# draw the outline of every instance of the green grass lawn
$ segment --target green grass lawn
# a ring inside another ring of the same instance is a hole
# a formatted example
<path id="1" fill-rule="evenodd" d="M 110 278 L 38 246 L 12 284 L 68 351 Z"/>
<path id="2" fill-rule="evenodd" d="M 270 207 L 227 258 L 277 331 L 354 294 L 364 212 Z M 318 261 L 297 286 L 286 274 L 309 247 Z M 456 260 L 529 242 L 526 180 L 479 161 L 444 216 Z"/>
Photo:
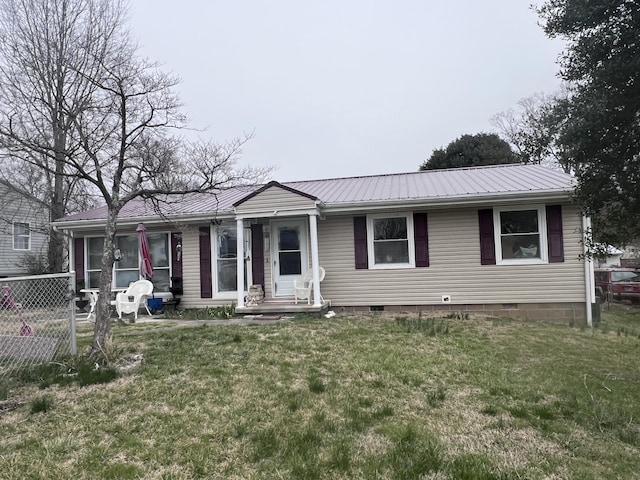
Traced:
<path id="1" fill-rule="evenodd" d="M 640 308 L 617 307 L 603 313 L 603 321 L 593 329 L 501 319 L 360 317 L 308 318 L 283 323 L 160 329 L 130 325 L 114 325 L 110 357 L 115 363 L 123 354 L 140 353 L 145 363 L 106 384 L 45 386 L 34 372 L 22 378 L 33 380 L 7 388 L 7 401 L 22 402 L 20 407 L 0 413 L 0 479 L 135 479 L 180 479 L 203 478 L 242 479 L 640 479 Z M 91 333 L 86 330 L 80 340 L 87 345 Z"/>

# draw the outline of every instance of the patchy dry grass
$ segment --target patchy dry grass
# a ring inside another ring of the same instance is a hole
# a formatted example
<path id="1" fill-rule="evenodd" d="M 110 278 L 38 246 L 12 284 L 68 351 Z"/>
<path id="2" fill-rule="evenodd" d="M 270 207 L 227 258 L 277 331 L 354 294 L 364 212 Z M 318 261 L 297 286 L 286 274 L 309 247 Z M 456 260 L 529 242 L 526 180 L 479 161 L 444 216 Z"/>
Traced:
<path id="1" fill-rule="evenodd" d="M 19 407 L 0 413 L 1 478 L 156 479 L 223 478 L 234 479 L 561 479 L 640 478 L 637 467 L 640 456 L 640 366 L 640 339 L 632 332 L 640 326 L 640 309 L 605 312 L 603 321 L 595 330 L 503 319 L 451 318 L 434 321 L 375 317 L 335 317 L 331 319 L 303 319 L 281 324 L 208 326 L 167 330 L 127 325 L 114 327 L 114 352 L 142 354 L 145 362 L 109 384 L 51 386 L 42 391 L 32 383 L 11 390 L 11 400 Z"/>

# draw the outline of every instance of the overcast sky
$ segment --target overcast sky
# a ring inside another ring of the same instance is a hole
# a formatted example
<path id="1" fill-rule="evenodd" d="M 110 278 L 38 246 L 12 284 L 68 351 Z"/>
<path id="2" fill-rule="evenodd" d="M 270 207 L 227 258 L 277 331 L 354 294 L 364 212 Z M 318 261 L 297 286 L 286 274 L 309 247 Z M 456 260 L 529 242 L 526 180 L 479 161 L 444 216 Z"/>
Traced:
<path id="1" fill-rule="evenodd" d="M 164 64 L 163 69 L 181 76 L 179 91 L 192 126 L 208 130 L 200 135 L 220 141 L 253 132 L 255 136 L 244 149 L 242 164 L 276 167 L 272 179 L 286 181 L 415 171 L 434 149 L 442 147 L 461 135 L 494 131 L 489 119 L 495 114 L 515 106 L 520 99 L 538 92 L 553 93 L 559 86 L 556 61 L 563 44 L 546 38 L 527 0 L 456 0 L 442 1 L 416 0 L 183 0 L 131 0 L 132 30 L 141 47 L 141 54 Z"/>

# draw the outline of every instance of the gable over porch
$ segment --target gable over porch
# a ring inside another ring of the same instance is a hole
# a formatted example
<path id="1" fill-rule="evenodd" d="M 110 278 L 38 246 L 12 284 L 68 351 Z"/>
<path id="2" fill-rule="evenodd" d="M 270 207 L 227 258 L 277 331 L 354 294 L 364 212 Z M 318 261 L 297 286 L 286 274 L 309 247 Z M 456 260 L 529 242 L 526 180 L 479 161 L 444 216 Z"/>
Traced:
<path id="1" fill-rule="evenodd" d="M 241 252 L 245 244 L 244 233 L 250 231 L 250 259 L 252 284 L 261 286 L 266 298 L 261 303 L 248 305 L 244 292 L 246 281 L 244 277 L 247 259 L 237 255 L 237 300 L 236 311 L 240 313 L 286 312 L 320 312 L 328 308 L 330 303 L 323 299 L 321 292 L 321 279 L 318 248 L 318 219 L 321 215 L 322 202 L 316 197 L 283 185 L 277 182 L 271 182 L 234 203 L 237 237 L 237 251 Z M 294 282 L 301 280 L 307 271 L 311 272 L 313 304 L 295 302 Z"/>

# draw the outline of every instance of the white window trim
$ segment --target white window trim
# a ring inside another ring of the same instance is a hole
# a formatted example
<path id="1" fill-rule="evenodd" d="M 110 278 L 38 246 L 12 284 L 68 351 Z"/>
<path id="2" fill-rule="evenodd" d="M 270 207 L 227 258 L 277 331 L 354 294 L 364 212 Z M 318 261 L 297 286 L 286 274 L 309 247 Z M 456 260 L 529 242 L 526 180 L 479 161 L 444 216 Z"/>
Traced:
<path id="1" fill-rule="evenodd" d="M 548 258 L 547 230 L 546 219 L 546 210 L 544 205 L 529 205 L 525 206 L 493 208 L 494 232 L 494 237 L 496 260 L 496 264 L 501 265 L 519 265 L 548 264 Z M 500 212 L 524 211 L 525 210 L 536 210 L 538 217 L 538 225 L 539 229 L 538 233 L 540 237 L 540 258 L 532 258 L 502 259 L 502 240 L 500 218 Z"/>
<path id="2" fill-rule="evenodd" d="M 218 291 L 218 273 L 217 269 L 218 253 L 218 228 L 230 228 L 237 229 L 237 225 L 230 223 L 225 223 L 223 224 L 210 227 L 211 251 L 211 265 L 212 295 L 214 299 L 227 300 L 236 300 L 238 295 L 237 288 L 230 291 Z M 250 245 L 247 230 L 251 230 L 245 227 L 244 238 L 244 250 L 243 255 L 246 255 L 250 250 Z M 250 285 L 251 277 L 251 270 L 247 264 L 247 272 L 245 272 L 245 280 L 249 286 Z M 238 261 L 234 258 L 234 262 Z"/>
<path id="3" fill-rule="evenodd" d="M 32 242 L 31 229 L 31 224 L 28 222 L 12 222 L 12 246 L 14 251 L 20 251 L 22 252 L 31 251 Z M 21 235 L 20 238 L 28 238 L 28 248 L 16 248 L 16 234 L 15 230 L 16 224 L 25 225 L 27 226 L 27 230 L 28 234 L 26 235 Z"/>
<path id="4" fill-rule="evenodd" d="M 410 212 L 388 212 L 384 213 L 367 215 L 367 249 L 369 269 L 398 269 L 415 268 L 415 246 L 414 235 L 413 214 Z M 405 216 L 407 224 L 407 235 L 409 263 L 395 263 L 375 264 L 374 237 L 374 220 L 381 218 L 396 218 Z"/>

